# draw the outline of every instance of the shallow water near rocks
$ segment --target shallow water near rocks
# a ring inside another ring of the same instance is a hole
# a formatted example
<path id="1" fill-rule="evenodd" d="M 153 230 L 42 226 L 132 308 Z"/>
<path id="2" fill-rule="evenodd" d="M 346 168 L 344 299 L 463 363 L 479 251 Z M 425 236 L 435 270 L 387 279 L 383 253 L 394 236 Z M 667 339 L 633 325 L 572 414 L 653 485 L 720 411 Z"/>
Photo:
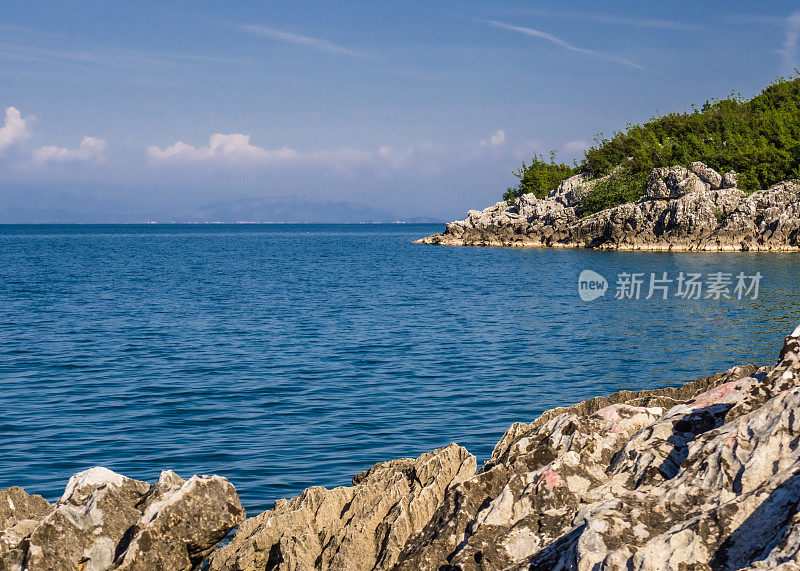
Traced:
<path id="1" fill-rule="evenodd" d="M 784 337 L 800 322 L 800 254 L 763 253 L 658 253 L 416 246 L 410 241 L 442 230 L 442 225 L 180 225 L 46 226 L 0 226 L 0 488 L 18 484 L 53 501 L 60 496 L 70 474 L 99 464 L 131 477 L 152 481 L 167 467 L 186 477 L 196 473 L 223 474 L 234 483 L 250 516 L 311 485 L 346 485 L 354 474 L 379 461 L 419 454 L 455 440 L 483 461 L 511 422 L 529 422 L 546 409 L 623 389 L 635 390 L 676 384 L 745 363 L 774 364 Z M 758 299 L 686 300 L 676 296 L 646 298 L 650 272 L 676 279 L 680 272 L 762 274 Z M 609 290 L 604 297 L 586 303 L 578 297 L 577 277 L 586 268 L 608 278 Z M 614 300 L 616 276 L 624 271 L 646 274 L 641 299 Z"/>

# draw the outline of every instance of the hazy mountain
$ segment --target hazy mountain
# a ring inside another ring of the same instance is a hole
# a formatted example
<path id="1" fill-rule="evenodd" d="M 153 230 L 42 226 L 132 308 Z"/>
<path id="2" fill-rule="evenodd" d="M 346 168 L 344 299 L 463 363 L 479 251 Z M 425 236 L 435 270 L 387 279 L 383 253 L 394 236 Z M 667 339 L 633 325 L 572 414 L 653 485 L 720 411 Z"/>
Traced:
<path id="1" fill-rule="evenodd" d="M 329 201 L 287 196 L 238 199 L 213 203 L 197 207 L 173 202 L 156 207 L 143 205 L 134 190 L 114 188 L 110 190 L 92 187 L 81 189 L 55 190 L 47 187 L 21 186 L 10 188 L 0 183 L 0 224 L 60 223 L 141 223 L 153 221 L 163 223 L 246 222 L 300 223 L 386 223 L 399 221 L 413 223 L 439 223 L 441 219 L 421 216 L 415 217 L 403 217 L 388 211 L 362 204 L 343 201 Z"/>
<path id="2" fill-rule="evenodd" d="M 326 201 L 318 202 L 305 198 L 283 197 L 266 197 L 254 199 L 242 199 L 211 204 L 200 208 L 190 214 L 189 221 L 196 222 L 261 222 L 284 223 L 382 223 L 399 221 L 410 222 L 440 222 L 435 219 L 416 217 L 412 219 L 402 219 L 386 211 L 361 204 L 342 201 Z"/>

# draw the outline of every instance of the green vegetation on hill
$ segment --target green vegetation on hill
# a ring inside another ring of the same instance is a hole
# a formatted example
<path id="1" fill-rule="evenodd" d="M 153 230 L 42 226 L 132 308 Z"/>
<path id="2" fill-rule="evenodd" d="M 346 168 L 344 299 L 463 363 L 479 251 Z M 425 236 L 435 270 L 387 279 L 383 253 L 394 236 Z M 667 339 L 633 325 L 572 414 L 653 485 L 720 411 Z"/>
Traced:
<path id="1" fill-rule="evenodd" d="M 612 137 L 598 140 L 596 145 L 587 150 L 581 164 L 573 169 L 564 164 L 546 163 L 539 157 L 515 173 L 520 179 L 520 186 L 505 193 L 507 200 L 529 191 L 541 197 L 557 186 L 557 182 L 544 191 L 542 185 L 553 181 L 547 177 L 563 171 L 562 180 L 576 172 L 584 172 L 596 177 L 610 175 L 608 179 L 598 183 L 592 194 L 583 201 L 584 214 L 588 214 L 639 198 L 644 192 L 644 185 L 651 169 L 700 161 L 721 173 L 733 170 L 737 172 L 739 187 L 747 192 L 765 188 L 780 181 L 800 177 L 800 76 L 792 79 L 779 79 L 750 101 L 734 95 L 725 99 L 706 102 L 700 109 L 694 108 L 688 112 L 675 112 L 655 118 L 641 125 L 629 125 L 624 132 L 617 132 Z"/>
<path id="2" fill-rule="evenodd" d="M 509 187 L 503 195 L 504 200 L 512 203 L 521 195 L 532 193 L 539 198 L 543 198 L 563 180 L 575 174 L 577 168 L 561 163 L 557 163 L 555 151 L 551 151 L 549 163 L 545 161 L 543 156 L 535 154 L 529 166 L 524 161 L 522 166 L 513 173 L 520 181 L 516 187 Z"/>

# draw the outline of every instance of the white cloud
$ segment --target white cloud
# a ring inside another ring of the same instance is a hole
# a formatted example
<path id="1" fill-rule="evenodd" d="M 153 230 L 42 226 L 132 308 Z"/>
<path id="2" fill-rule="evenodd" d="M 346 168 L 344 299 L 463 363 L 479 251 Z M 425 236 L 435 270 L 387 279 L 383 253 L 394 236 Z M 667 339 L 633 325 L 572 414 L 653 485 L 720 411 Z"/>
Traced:
<path id="1" fill-rule="evenodd" d="M 490 138 L 488 142 L 485 140 L 481 140 L 480 145 L 484 146 L 490 145 L 488 146 L 496 147 L 504 145 L 506 141 L 504 130 L 498 129 Z"/>
<path id="2" fill-rule="evenodd" d="M 364 54 L 332 43 L 326 40 L 283 31 L 259 25 L 244 25 L 240 27 L 244 32 L 254 35 L 265 37 L 287 43 L 303 46 L 324 52 L 355 57 L 369 57 Z"/>
<path id="3" fill-rule="evenodd" d="M 630 60 L 612 55 L 575 46 L 549 33 L 531 28 L 513 25 L 496 21 L 488 21 L 487 23 L 491 26 L 546 40 L 566 50 L 587 55 L 601 59 L 607 60 L 641 70 L 646 71 L 644 67 Z"/>
<path id="4" fill-rule="evenodd" d="M 587 140 L 582 139 L 565 142 L 563 146 L 563 150 L 567 152 L 576 153 L 585 150 L 588 146 Z"/>
<path id="5" fill-rule="evenodd" d="M 212 168 L 231 169 L 302 168 L 351 173 L 358 169 L 366 168 L 386 173 L 409 169 L 419 172 L 433 172 L 440 168 L 441 159 L 450 153 L 462 156 L 466 150 L 441 147 L 428 142 L 398 148 L 387 145 L 365 150 L 350 148 L 342 148 L 302 151 L 287 147 L 272 150 L 259 147 L 251 144 L 249 135 L 239 134 L 215 134 L 210 137 L 208 145 L 199 147 L 179 141 L 166 147 L 150 146 L 147 150 L 147 156 L 153 166 L 185 167 L 191 165 L 203 165 Z"/>
<path id="6" fill-rule="evenodd" d="M 150 146 L 146 152 L 152 162 L 167 164 L 208 163 L 250 166 L 307 162 L 320 164 L 334 168 L 342 168 L 361 163 L 372 155 L 368 152 L 346 148 L 303 152 L 287 147 L 276 149 L 266 149 L 250 144 L 250 135 L 240 134 L 225 134 L 217 133 L 210 137 L 208 146 L 198 147 L 179 141 L 163 149 L 157 146 Z"/>
<path id="7" fill-rule="evenodd" d="M 14 107 L 8 107 L 5 112 L 5 120 L 4 125 L 0 130 L 0 154 L 8 148 L 30 137 L 28 126 L 30 119 L 23 119 L 19 110 Z"/>
<path id="8" fill-rule="evenodd" d="M 179 141 L 163 149 L 156 146 L 149 147 L 147 151 L 149 158 L 157 162 L 177 162 L 182 163 L 202 161 L 206 162 L 213 161 L 252 163 L 279 162 L 294 159 L 298 156 L 298 151 L 284 147 L 276 150 L 268 150 L 251 145 L 249 141 L 249 135 L 239 134 L 223 134 L 217 133 L 210 137 L 208 147 L 196 147 Z"/>
<path id="9" fill-rule="evenodd" d="M 786 21 L 786 30 L 783 44 L 779 52 L 782 58 L 782 73 L 791 74 L 798 66 L 798 42 L 800 39 L 800 11 L 791 14 Z"/>
<path id="10" fill-rule="evenodd" d="M 81 142 L 79 147 L 73 149 L 54 146 L 48 146 L 42 147 L 34 151 L 33 158 L 36 163 L 61 162 L 104 161 L 104 152 L 107 144 L 104 140 L 92 137 L 84 137 Z"/>

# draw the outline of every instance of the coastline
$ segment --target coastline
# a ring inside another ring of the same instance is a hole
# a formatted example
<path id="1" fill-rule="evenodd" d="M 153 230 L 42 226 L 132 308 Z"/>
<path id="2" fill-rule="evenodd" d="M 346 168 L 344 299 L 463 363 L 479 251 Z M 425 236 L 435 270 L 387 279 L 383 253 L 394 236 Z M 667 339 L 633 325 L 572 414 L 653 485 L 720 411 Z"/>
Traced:
<path id="1" fill-rule="evenodd" d="M 800 246 L 789 245 L 765 246 L 733 245 L 729 244 L 690 246 L 686 246 L 678 244 L 641 244 L 637 245 L 615 244 L 604 244 L 593 247 L 578 243 L 544 243 L 540 241 L 526 240 L 505 241 L 489 238 L 483 241 L 453 239 L 448 237 L 434 242 L 426 238 L 415 240 L 411 243 L 418 244 L 449 246 L 487 247 L 516 248 L 541 248 L 586 249 L 616 251 L 683 252 L 712 252 L 716 253 L 727 252 L 800 252 Z"/>

